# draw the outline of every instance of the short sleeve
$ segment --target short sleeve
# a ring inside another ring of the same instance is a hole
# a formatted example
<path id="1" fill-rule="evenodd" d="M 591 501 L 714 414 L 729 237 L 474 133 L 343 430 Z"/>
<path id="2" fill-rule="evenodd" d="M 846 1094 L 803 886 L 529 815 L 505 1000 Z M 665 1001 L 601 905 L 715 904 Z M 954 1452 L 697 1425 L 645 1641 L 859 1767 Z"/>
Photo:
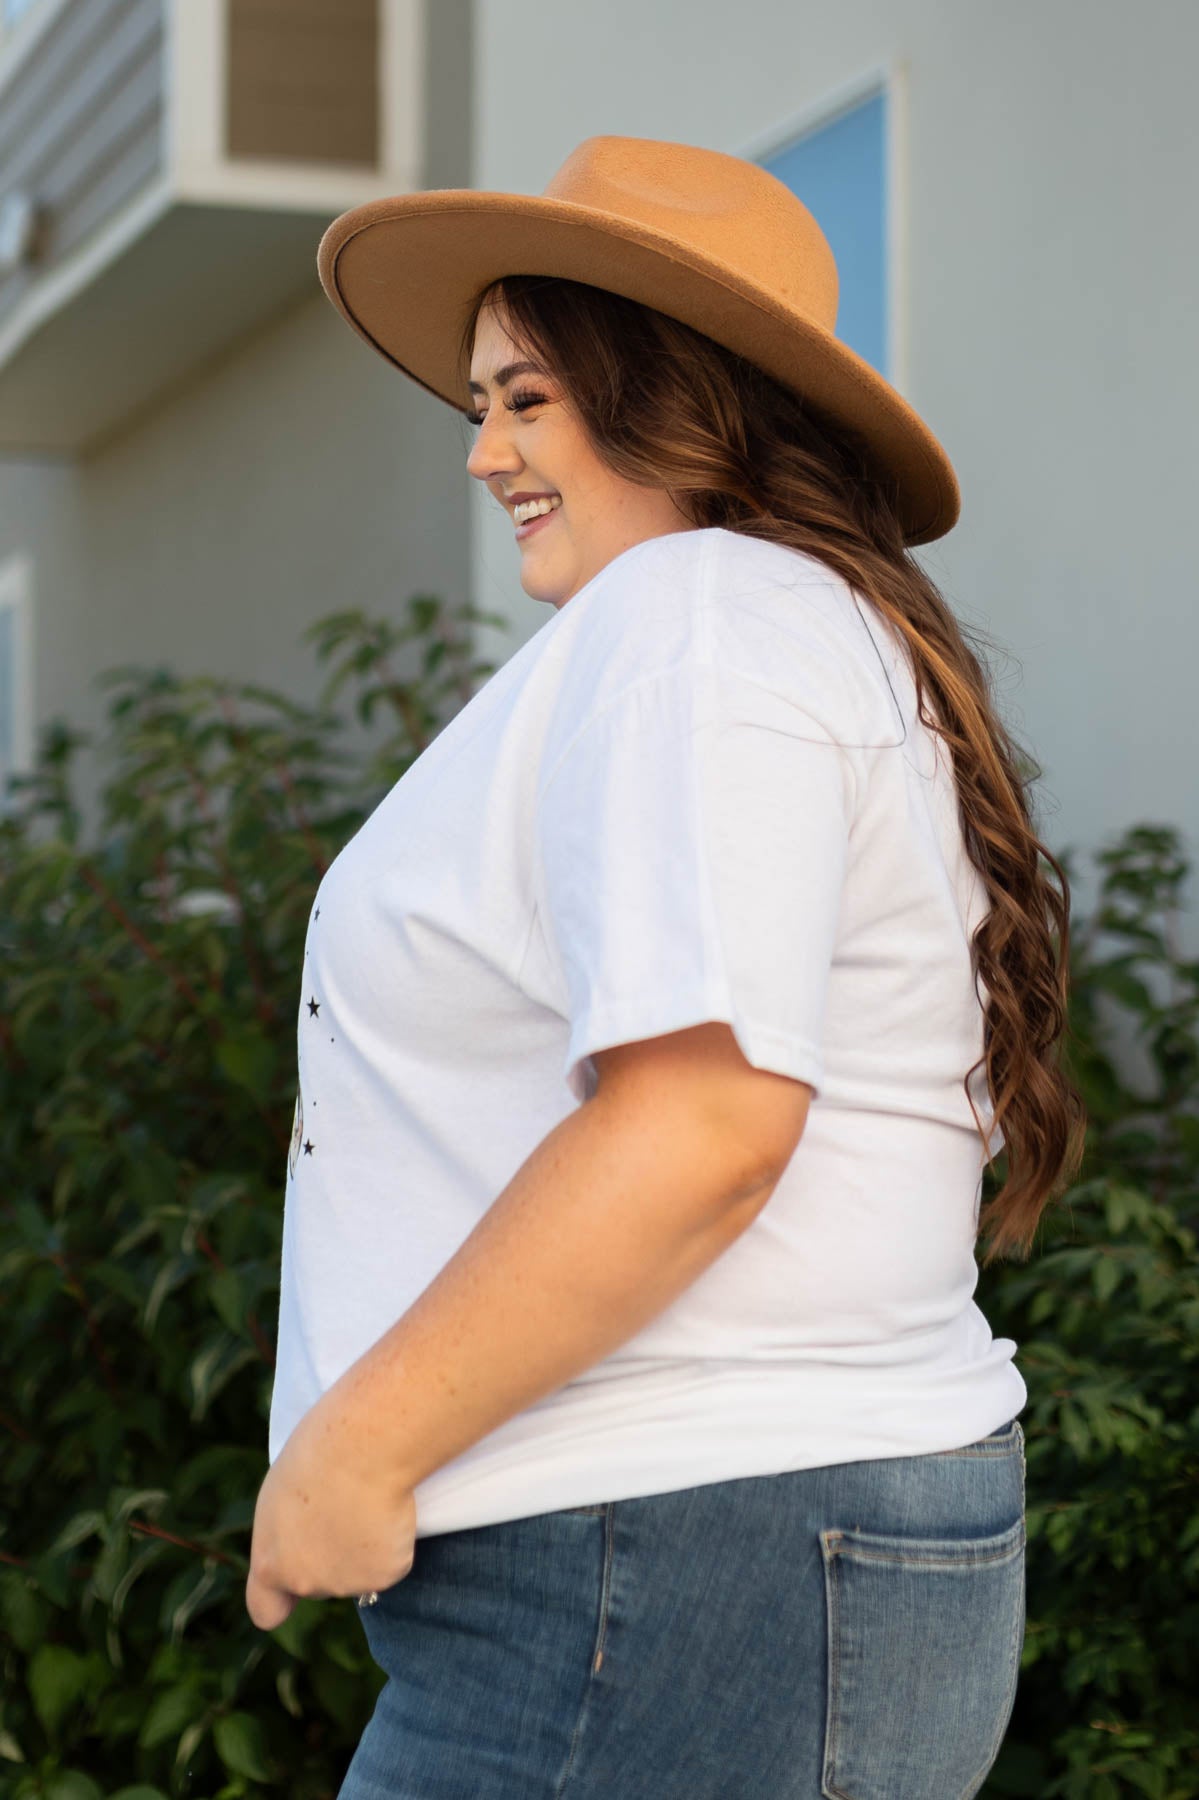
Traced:
<path id="1" fill-rule="evenodd" d="M 729 1023 L 748 1062 L 821 1088 L 823 1022 L 837 938 L 855 792 L 854 766 L 823 720 L 755 682 L 704 665 L 648 677 L 608 703 L 575 734 L 543 781 L 536 817 L 537 889 L 545 940 L 560 969 L 570 1025 L 563 1078 L 580 1103 L 596 1090 L 595 1051 L 713 1021 Z"/>

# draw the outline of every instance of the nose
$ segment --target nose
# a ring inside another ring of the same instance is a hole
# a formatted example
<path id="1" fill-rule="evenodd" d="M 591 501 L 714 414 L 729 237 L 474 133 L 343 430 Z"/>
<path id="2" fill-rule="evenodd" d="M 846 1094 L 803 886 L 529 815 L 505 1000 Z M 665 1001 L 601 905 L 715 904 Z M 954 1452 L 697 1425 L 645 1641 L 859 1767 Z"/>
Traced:
<path id="1" fill-rule="evenodd" d="M 476 436 L 467 459 L 467 471 L 483 482 L 516 471 L 522 464 L 509 431 L 505 410 L 502 405 L 490 404 L 480 426 L 476 427 Z"/>

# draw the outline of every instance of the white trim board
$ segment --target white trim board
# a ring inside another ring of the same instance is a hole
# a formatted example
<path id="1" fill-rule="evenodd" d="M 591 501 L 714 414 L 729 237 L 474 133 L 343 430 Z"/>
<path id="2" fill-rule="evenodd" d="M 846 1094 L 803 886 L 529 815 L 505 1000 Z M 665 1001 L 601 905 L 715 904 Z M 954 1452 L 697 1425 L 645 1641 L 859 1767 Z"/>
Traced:
<path id="1" fill-rule="evenodd" d="M 905 57 L 897 57 L 865 69 L 736 147 L 732 153 L 754 162 L 770 159 L 801 137 L 827 125 L 880 92 L 885 96 L 886 136 L 884 169 L 886 230 L 885 261 L 888 366 L 890 383 L 902 397 L 908 398 L 909 357 L 908 204 L 910 65 Z"/>
<path id="2" fill-rule="evenodd" d="M 32 769 L 34 760 L 34 716 L 33 599 L 32 561 L 26 553 L 16 553 L 0 564 L 0 612 L 11 615 L 13 620 L 13 690 L 11 696 L 13 723 L 13 755 L 11 764 L 5 765 L 0 744 L 0 808 L 5 802 L 4 784 L 7 773 L 26 773 Z"/>

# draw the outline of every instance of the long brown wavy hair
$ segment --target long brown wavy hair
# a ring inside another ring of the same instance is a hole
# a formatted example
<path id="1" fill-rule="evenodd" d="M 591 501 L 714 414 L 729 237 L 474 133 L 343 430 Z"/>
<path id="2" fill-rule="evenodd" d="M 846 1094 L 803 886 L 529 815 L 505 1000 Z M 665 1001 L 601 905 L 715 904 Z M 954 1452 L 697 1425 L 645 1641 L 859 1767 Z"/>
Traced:
<path id="1" fill-rule="evenodd" d="M 607 290 L 559 278 L 513 275 L 487 285 L 475 298 L 459 347 L 465 395 L 478 315 L 484 305 L 496 306 L 511 337 L 559 382 L 600 460 L 626 481 L 668 492 L 693 526 L 723 527 L 794 548 L 821 560 L 875 607 L 910 649 L 920 717 L 951 749 L 965 849 L 984 882 L 991 906 L 971 939 L 976 992 L 980 975 L 987 986 L 983 1054 L 963 1082 L 985 1153 L 989 1142 L 968 1087 L 975 1070 L 984 1065 L 996 1125 L 1003 1131 L 1006 1178 L 979 1215 L 978 1234 L 989 1237 L 983 1266 L 1005 1255 L 1028 1259 L 1043 1208 L 1073 1181 L 1084 1157 L 1085 1102 L 1059 1065 L 1060 1043 L 1068 1033 L 1070 893 L 1066 871 L 1035 834 L 1027 791 L 1042 772 L 1015 744 L 996 713 L 984 667 L 946 601 L 908 550 L 895 508 L 893 485 L 873 466 L 866 442 L 744 359 L 685 324 Z M 925 712 L 925 690 L 931 693 L 940 720 Z"/>

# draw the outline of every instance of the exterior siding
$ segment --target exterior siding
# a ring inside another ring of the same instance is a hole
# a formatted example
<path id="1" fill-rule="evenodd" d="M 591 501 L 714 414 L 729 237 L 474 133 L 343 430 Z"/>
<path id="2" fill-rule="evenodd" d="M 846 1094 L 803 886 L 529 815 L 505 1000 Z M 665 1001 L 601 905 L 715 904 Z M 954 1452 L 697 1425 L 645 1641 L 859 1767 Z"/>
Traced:
<path id="1" fill-rule="evenodd" d="M 293 159 L 330 165 L 377 167 L 379 159 L 379 25 L 377 0 L 228 0 L 227 153 L 230 158 Z"/>
<path id="2" fill-rule="evenodd" d="M 12 313 L 27 293 L 163 169 L 163 0 L 73 0 L 52 31 L 33 47 L 10 91 L 0 94 L 0 193 L 25 188 L 39 207 L 38 241 L 33 259 L 0 279 L 0 323 Z"/>
<path id="3" fill-rule="evenodd" d="M 183 673 L 230 674 L 318 704 L 325 677 L 302 633 L 336 606 L 399 619 L 411 593 L 437 593 L 458 604 L 471 592 L 466 432 L 451 410 L 388 369 L 335 315 L 316 282 L 315 252 L 327 219 L 372 189 L 349 164 L 311 169 L 297 161 L 224 157 L 227 39 L 193 23 L 200 14 L 216 25 L 217 0 L 164 0 L 167 76 L 189 30 L 205 48 L 177 65 L 178 91 L 165 95 L 178 135 L 180 186 L 201 189 L 171 206 L 166 166 L 91 238 L 97 246 L 159 190 L 163 209 L 20 342 L 0 379 L 3 406 L 50 438 L 67 414 L 82 429 L 93 406 L 101 427 L 82 450 L 14 446 L 0 454 L 0 576 L 15 557 L 28 559 L 30 664 L 21 701 L 36 731 L 56 716 L 103 735 L 107 708 L 95 675 L 120 663 L 167 664 Z M 419 176 L 429 185 L 466 186 L 470 180 L 473 0 L 433 0 L 415 32 L 404 0 L 391 18 L 380 3 L 380 59 L 390 56 L 389 23 L 419 60 L 409 72 L 420 133 L 414 160 L 396 166 L 393 192 Z M 51 9 L 43 39 L 30 30 L 21 60 L 0 56 L 0 146 L 6 186 L 14 152 L 62 101 L 58 89 L 113 61 L 92 25 L 112 37 L 132 7 L 38 0 Z M 280 61 L 305 36 L 306 0 L 280 20 Z M 380 94 L 380 141 L 386 150 L 397 94 Z M 94 824 L 95 780 L 81 770 L 84 818 Z M 86 250 L 60 267 L 63 290 Z M 122 178 L 118 157 L 95 180 Z M 359 12 L 344 0 L 343 30 Z M 307 104 L 315 128 L 325 105 Z M 393 139 L 409 155 L 403 126 Z"/>

